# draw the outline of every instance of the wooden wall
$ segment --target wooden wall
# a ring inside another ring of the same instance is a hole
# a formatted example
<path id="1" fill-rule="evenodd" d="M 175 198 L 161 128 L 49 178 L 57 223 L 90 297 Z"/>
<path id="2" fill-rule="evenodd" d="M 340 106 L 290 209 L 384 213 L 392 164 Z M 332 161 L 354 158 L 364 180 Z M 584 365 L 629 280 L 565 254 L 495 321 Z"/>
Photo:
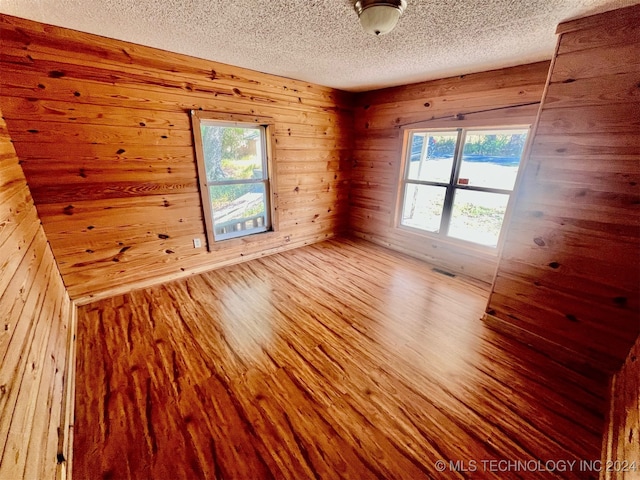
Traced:
<path id="1" fill-rule="evenodd" d="M 395 227 L 395 208 L 400 174 L 403 134 L 401 126 L 424 121 L 421 125 L 437 128 L 449 127 L 512 125 L 534 123 L 549 66 L 548 61 L 522 66 L 363 93 L 357 96 L 355 111 L 355 146 L 352 171 L 350 226 L 355 235 L 396 250 L 408 253 L 456 272 L 464 273 L 488 283 L 492 281 L 497 262 L 497 254 L 488 254 L 474 248 L 466 248 L 459 243 L 430 238 Z"/>
<path id="2" fill-rule="evenodd" d="M 640 328 L 640 214 L 640 5 L 563 24 L 557 29 L 560 37 L 535 136 L 487 310 L 490 320 L 548 348 L 552 354 L 610 372 L 615 372 L 624 359 Z"/>
<path id="3" fill-rule="evenodd" d="M 68 457 L 70 409 L 73 400 L 69 390 L 72 382 L 68 381 L 71 364 L 69 353 L 72 342 L 72 327 L 75 310 L 67 294 L 42 228 L 21 168 L 7 132 L 5 122 L 0 119 L 0 479 L 36 478 L 43 479 L 63 478 Z"/>
<path id="4" fill-rule="evenodd" d="M 621 370 L 613 376 L 612 382 L 609 418 L 603 448 L 603 465 L 613 467 L 606 470 L 601 478 L 605 480 L 628 480 L 637 479 L 640 474 L 640 357 L 640 337 L 638 337 L 627 358 Z"/>
<path id="5" fill-rule="evenodd" d="M 2 108 L 47 235 L 71 297 L 85 302 L 93 295 L 122 292 L 140 286 L 323 240 L 345 229 L 347 220 L 352 115 L 349 94 L 331 89 L 12 17 L 0 16 L 0 32 Z M 199 109 L 273 117 L 276 129 L 274 194 L 277 233 L 227 241 L 215 252 L 207 253 L 188 110 Z M 193 238 L 200 238 L 204 247 L 194 250 Z"/>

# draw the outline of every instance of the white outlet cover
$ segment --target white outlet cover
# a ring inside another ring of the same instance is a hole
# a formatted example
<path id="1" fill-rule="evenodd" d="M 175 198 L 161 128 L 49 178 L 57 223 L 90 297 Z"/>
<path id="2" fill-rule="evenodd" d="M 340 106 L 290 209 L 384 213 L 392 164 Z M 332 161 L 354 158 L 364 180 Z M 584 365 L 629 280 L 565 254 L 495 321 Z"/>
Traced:
<path id="1" fill-rule="evenodd" d="M 203 245 L 201 245 L 201 240 L 198 238 L 194 238 L 193 241 L 194 248 L 199 248 Z"/>

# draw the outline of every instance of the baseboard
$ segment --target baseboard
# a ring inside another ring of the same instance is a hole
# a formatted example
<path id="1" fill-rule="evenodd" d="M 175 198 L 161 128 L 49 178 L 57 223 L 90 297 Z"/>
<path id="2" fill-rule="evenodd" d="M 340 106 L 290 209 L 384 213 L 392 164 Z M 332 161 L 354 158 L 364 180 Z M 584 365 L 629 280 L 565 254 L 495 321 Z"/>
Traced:
<path id="1" fill-rule="evenodd" d="M 120 285 L 115 285 L 107 289 L 74 297 L 73 298 L 74 303 L 79 307 L 85 305 L 104 299 L 128 293 L 137 290 L 163 284 L 171 281 L 178 280 L 191 276 L 249 261 L 321 242 L 335 238 L 334 234 L 328 235 L 324 234 L 309 238 L 305 238 L 296 242 L 281 244 L 258 251 L 221 261 L 216 262 L 206 263 L 201 266 L 187 269 L 180 271 Z"/>
<path id="2" fill-rule="evenodd" d="M 420 252 L 395 244 L 377 236 L 356 231 L 350 232 L 347 237 L 360 239 L 410 257 L 415 258 L 432 266 L 441 268 L 463 278 L 467 281 L 474 284 L 483 289 L 488 289 L 491 285 L 491 280 L 488 275 L 478 276 L 457 268 L 455 265 L 437 258 L 426 252 Z"/>

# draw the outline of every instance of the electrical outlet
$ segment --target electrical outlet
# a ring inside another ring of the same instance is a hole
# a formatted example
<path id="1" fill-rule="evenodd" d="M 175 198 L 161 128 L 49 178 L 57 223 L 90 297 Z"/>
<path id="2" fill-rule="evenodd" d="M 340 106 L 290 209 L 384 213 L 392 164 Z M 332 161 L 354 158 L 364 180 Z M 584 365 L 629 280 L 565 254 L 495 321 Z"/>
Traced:
<path id="1" fill-rule="evenodd" d="M 194 238 L 193 240 L 193 244 L 194 248 L 201 248 L 201 242 L 200 238 Z"/>

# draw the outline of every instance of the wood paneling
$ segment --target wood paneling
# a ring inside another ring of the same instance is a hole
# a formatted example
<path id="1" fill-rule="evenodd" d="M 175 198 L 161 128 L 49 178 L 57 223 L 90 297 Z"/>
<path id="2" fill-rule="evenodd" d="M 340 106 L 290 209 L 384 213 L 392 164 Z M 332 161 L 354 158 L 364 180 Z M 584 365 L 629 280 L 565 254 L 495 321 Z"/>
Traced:
<path id="1" fill-rule="evenodd" d="M 603 449 L 603 464 L 606 468 L 604 474 L 601 478 L 605 480 L 631 480 L 638 477 L 640 470 L 640 337 L 638 337 L 620 371 L 614 375 L 611 382 L 610 407 Z"/>
<path id="2" fill-rule="evenodd" d="M 489 292 L 487 288 L 433 272 L 430 265 L 361 240 L 332 240 L 85 305 L 79 308 L 77 419 L 75 427 L 74 475 L 78 478 L 222 478 L 335 479 L 506 478 L 504 472 L 481 461 L 599 460 L 607 382 L 563 365 L 522 343 L 496 332 L 478 320 Z M 561 478 L 597 478 L 597 471 L 580 470 L 577 464 Z M 540 473 L 514 472 L 509 478 L 538 478 Z M 445 460 L 446 472 L 438 470 L 437 460 Z"/>
<path id="3" fill-rule="evenodd" d="M 493 316 L 492 321 L 540 345 L 546 342 L 552 355 L 574 356 L 574 360 L 611 373 L 618 369 L 640 329 L 640 120 L 640 34 L 640 5 L 561 25 L 557 56 L 554 60 L 534 139 L 487 311 Z"/>
<path id="4" fill-rule="evenodd" d="M 81 301 L 176 277 L 323 240 L 345 230 L 348 219 L 348 196 L 352 143 L 351 95 L 335 90 L 3 15 L 0 19 L 1 105 L 44 227 L 71 297 Z M 193 238 L 205 239 L 189 113 L 193 109 L 272 117 L 275 122 L 275 183 L 271 185 L 280 221 L 274 233 L 223 243 L 211 253 L 193 247 Z"/>
<path id="5" fill-rule="evenodd" d="M 0 119 L 0 479 L 34 478 L 43 479 L 65 478 L 70 453 L 69 444 L 71 409 L 73 403 L 72 372 L 73 321 L 75 309 L 69 298 L 47 241 L 4 121 Z"/>
<path id="6" fill-rule="evenodd" d="M 356 96 L 355 119 L 355 139 L 352 174 L 350 220 L 350 227 L 354 234 L 371 241 L 422 258 L 452 271 L 466 274 L 488 283 L 492 282 L 497 262 L 497 256 L 478 249 L 468 248 L 459 242 L 442 240 L 399 229 L 394 225 L 397 191 L 399 182 L 403 134 L 401 126 L 409 124 L 413 127 L 453 128 L 475 126 L 518 125 L 530 124 L 534 122 L 548 69 L 548 61 L 516 67 L 364 93 Z"/>

